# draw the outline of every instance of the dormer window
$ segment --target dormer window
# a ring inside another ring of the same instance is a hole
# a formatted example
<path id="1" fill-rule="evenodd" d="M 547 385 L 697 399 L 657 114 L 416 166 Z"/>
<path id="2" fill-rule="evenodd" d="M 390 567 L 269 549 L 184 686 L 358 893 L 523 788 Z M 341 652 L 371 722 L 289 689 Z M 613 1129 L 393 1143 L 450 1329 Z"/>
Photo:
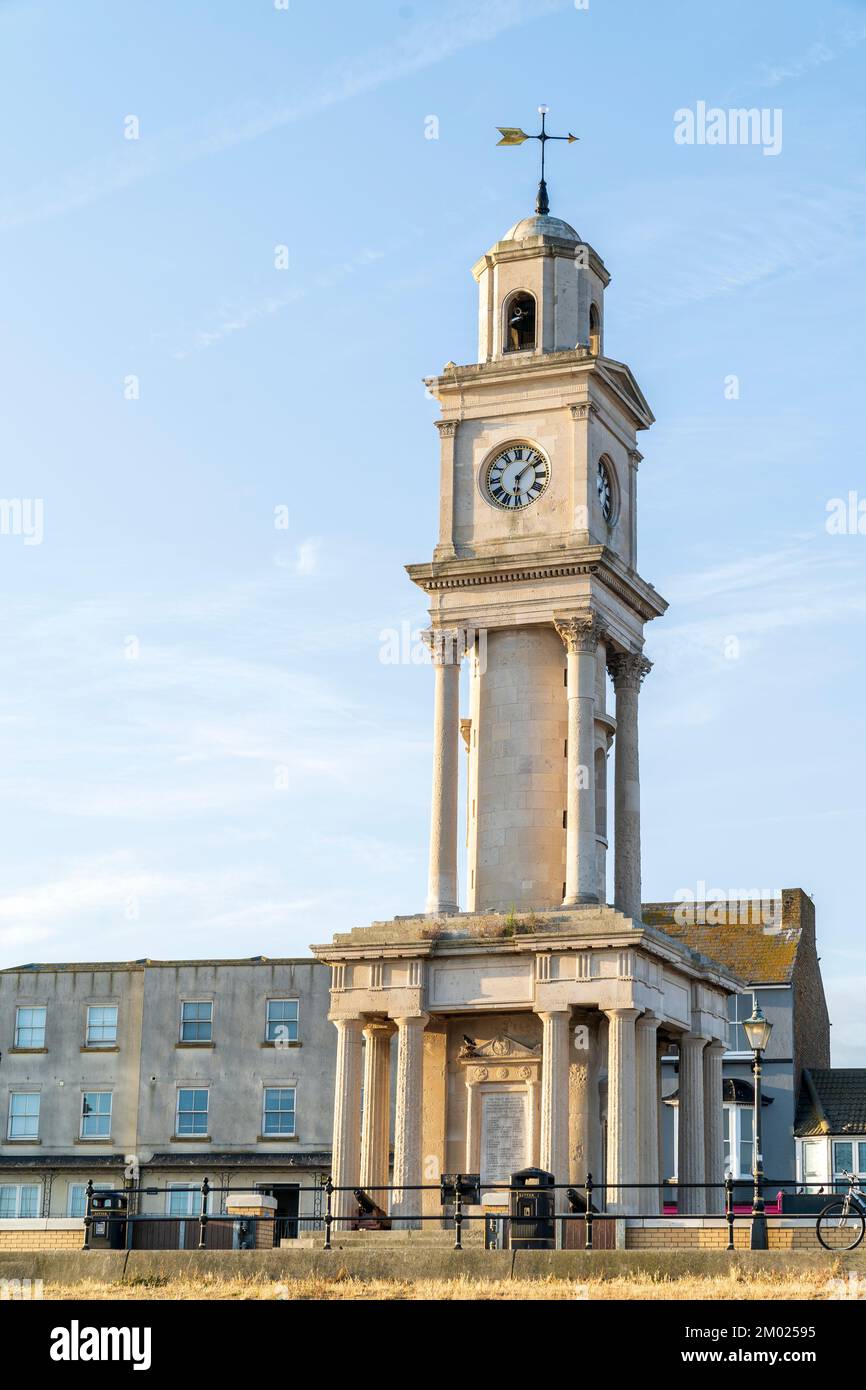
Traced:
<path id="1" fill-rule="evenodd" d="M 589 326 L 589 335 L 590 351 L 591 355 L 596 356 L 600 355 L 600 316 L 597 304 L 593 303 L 590 305 Z"/>
<path id="2" fill-rule="evenodd" d="M 536 306 L 534 297 L 527 292 L 520 291 L 512 295 L 505 304 L 505 325 L 504 352 L 510 352 L 534 349 L 536 344 Z"/>

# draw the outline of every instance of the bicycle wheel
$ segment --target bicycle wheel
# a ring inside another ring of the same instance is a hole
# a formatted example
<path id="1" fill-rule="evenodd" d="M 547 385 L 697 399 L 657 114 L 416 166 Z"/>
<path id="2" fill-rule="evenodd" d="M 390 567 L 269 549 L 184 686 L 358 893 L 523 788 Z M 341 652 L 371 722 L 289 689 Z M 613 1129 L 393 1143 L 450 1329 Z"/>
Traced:
<path id="1" fill-rule="evenodd" d="M 825 1249 L 832 1251 L 850 1251 L 860 1244 L 866 1230 L 866 1219 L 860 1209 L 841 1199 L 828 1205 L 819 1215 L 816 1228 L 818 1240 Z"/>

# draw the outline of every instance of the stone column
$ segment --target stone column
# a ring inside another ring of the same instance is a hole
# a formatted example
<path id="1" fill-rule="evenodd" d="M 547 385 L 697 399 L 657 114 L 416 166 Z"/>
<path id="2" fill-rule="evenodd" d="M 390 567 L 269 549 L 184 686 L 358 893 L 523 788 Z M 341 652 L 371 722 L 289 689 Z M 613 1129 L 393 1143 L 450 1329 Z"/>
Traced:
<path id="1" fill-rule="evenodd" d="M 568 1183 L 568 1086 L 570 1009 L 551 1012 L 538 1012 L 543 1025 L 540 1136 L 540 1168 L 552 1173 L 558 1183 Z M 561 1208 L 565 1202 L 564 1192 L 557 1192 L 557 1209 Z"/>
<path id="2" fill-rule="evenodd" d="M 556 621 L 556 627 L 567 649 L 567 699 L 568 705 L 566 851 L 566 887 L 563 907 L 598 901 L 598 880 L 596 864 L 595 719 L 596 666 L 598 645 L 604 636 L 604 629 L 594 612 L 585 615 Z"/>
<path id="3" fill-rule="evenodd" d="M 360 1018 L 339 1018 L 334 1020 L 337 1031 L 337 1041 L 332 1166 L 331 1170 L 333 1183 L 337 1188 L 356 1189 L 359 1183 L 360 1165 L 361 1086 L 361 1038 L 362 1022 Z M 351 1190 L 334 1193 L 332 1214 L 337 1218 L 345 1217 L 356 1208 Z M 344 1221 L 337 1220 L 334 1229 L 339 1230 L 345 1229 Z"/>
<path id="4" fill-rule="evenodd" d="M 433 769 L 428 887 L 426 911 L 431 914 L 455 913 L 459 910 L 457 884 L 457 835 L 459 760 L 459 687 L 460 665 L 464 648 L 464 634 L 460 631 L 439 629 L 425 634 L 425 640 L 431 652 L 435 675 Z"/>
<path id="5" fill-rule="evenodd" d="M 389 1025 L 370 1021 L 363 1030 L 365 1040 L 364 1063 L 363 1110 L 361 1136 L 360 1187 L 369 1193 L 378 1206 L 388 1209 L 388 1193 L 382 1189 L 388 1185 L 390 1134 L 390 1047 L 391 1029 Z"/>
<path id="6" fill-rule="evenodd" d="M 627 916 L 640 921 L 641 907 L 640 788 L 639 775 L 638 698 L 643 679 L 652 665 L 639 653 L 611 654 L 608 663 L 616 692 L 615 797 L 614 905 Z"/>
<path id="7" fill-rule="evenodd" d="M 435 549 L 434 557 L 437 561 L 453 559 L 456 554 L 454 543 L 454 494 L 455 472 L 455 449 L 458 420 L 440 420 L 435 422 L 440 438 L 440 532 L 439 541 Z"/>
<path id="8" fill-rule="evenodd" d="M 642 1184 L 655 1184 L 641 1190 L 638 1195 L 638 1210 L 649 1215 L 660 1213 L 659 1174 L 659 1129 L 657 1035 L 659 1020 L 645 1013 L 637 1020 L 636 1029 L 637 1119 L 638 1149 L 638 1181 Z"/>
<path id="9" fill-rule="evenodd" d="M 412 1215 L 422 1212 L 422 1192 L 402 1189 L 416 1186 L 422 1182 L 422 1100 L 423 1078 L 423 1033 L 429 1016 L 425 1014 L 395 1018 L 398 1035 L 397 1084 L 393 1182 L 395 1190 L 392 1194 L 392 1216 L 405 1215 L 400 1226 L 419 1225 Z"/>
<path id="10" fill-rule="evenodd" d="M 724 1193 L 721 1186 L 724 1182 L 724 1120 L 723 1097 L 723 1059 L 726 1050 L 725 1043 L 713 1040 L 707 1044 L 703 1054 L 704 1076 L 705 1140 L 705 1181 L 720 1185 L 716 1188 L 706 1190 L 706 1209 L 709 1214 L 722 1214 L 724 1210 Z"/>
<path id="11" fill-rule="evenodd" d="M 703 1053 L 707 1040 L 699 1035 L 688 1033 L 679 1038 L 679 1115 L 678 1138 L 678 1188 L 677 1205 L 679 1214 L 703 1214 L 705 1210 L 704 1190 L 698 1188 L 689 1189 L 679 1186 L 685 1183 L 703 1183 L 705 1179 L 705 1129 Z"/>
<path id="12" fill-rule="evenodd" d="M 633 1188 L 615 1186 L 615 1184 L 629 1184 L 638 1181 L 637 1144 L 636 1064 L 635 1024 L 639 1011 L 632 1008 L 615 1008 L 604 1011 L 609 1021 L 608 1064 L 607 1181 L 609 1185 L 607 1196 L 607 1210 L 622 1216 L 635 1213 L 638 1208 L 637 1194 Z"/>
<path id="13" fill-rule="evenodd" d="M 662 1061 L 663 1057 L 670 1054 L 671 1042 L 666 1038 L 657 1041 L 657 1070 L 656 1075 L 657 1095 L 658 1133 L 658 1167 L 659 1177 L 662 1182 L 669 1176 L 665 1167 L 665 1110 L 663 1102 L 663 1082 L 664 1078 Z M 660 1195 L 660 1209 L 663 1210 L 664 1202 L 664 1191 Z"/>
<path id="14" fill-rule="evenodd" d="M 466 1133 L 465 1172 L 476 1172 L 480 1170 L 480 1137 L 481 1115 L 481 1097 L 479 1089 L 480 1073 L 483 1073 L 483 1068 L 471 1066 L 466 1070 Z"/>

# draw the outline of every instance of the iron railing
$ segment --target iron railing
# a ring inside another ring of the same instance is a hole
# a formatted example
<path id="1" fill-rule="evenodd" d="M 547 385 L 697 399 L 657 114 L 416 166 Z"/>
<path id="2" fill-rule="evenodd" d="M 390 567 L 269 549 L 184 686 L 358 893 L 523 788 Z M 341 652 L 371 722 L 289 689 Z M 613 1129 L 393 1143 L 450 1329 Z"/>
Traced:
<path id="1" fill-rule="evenodd" d="M 728 1175 L 723 1183 L 668 1183 L 654 1184 L 595 1182 L 589 1173 L 582 1184 L 553 1183 L 545 1187 L 528 1187 L 511 1183 L 484 1183 L 484 1191 L 508 1194 L 508 1207 L 499 1212 L 468 1211 L 465 1190 L 477 1176 L 454 1174 L 448 1178 L 453 1200 L 440 1201 L 440 1211 L 407 1210 L 407 1194 L 421 1194 L 416 1206 L 423 1206 L 423 1193 L 442 1193 L 442 1183 L 384 1185 L 368 1188 L 364 1198 L 382 1197 L 379 1217 L 369 1215 L 359 1206 L 356 1215 L 345 1212 L 338 1198 L 347 1192 L 357 1199 L 360 1188 L 335 1184 L 331 1176 L 315 1184 L 292 1187 L 299 1200 L 298 1214 L 244 1215 L 209 1209 L 216 1198 L 224 1208 L 227 1199 L 241 1195 L 270 1195 L 261 1187 L 222 1187 L 212 1185 L 206 1176 L 199 1185 L 161 1187 L 131 1185 L 116 1189 L 95 1188 L 92 1180 L 87 1182 L 84 1222 L 84 1250 L 91 1249 L 94 1219 L 106 1221 L 108 1230 L 123 1223 L 126 1248 L 133 1248 L 136 1223 L 175 1223 L 185 1231 L 197 1229 L 197 1249 L 207 1249 L 210 1227 L 253 1230 L 257 1240 L 260 1226 L 271 1227 L 273 1244 L 292 1229 L 296 1232 L 324 1230 L 323 1249 L 331 1250 L 333 1229 L 361 1229 L 384 1225 L 401 1228 L 430 1223 L 454 1230 L 454 1250 L 463 1250 L 464 1227 L 473 1222 L 498 1222 L 508 1236 L 514 1222 L 555 1228 L 554 1244 L 562 1247 L 569 1224 L 583 1226 L 583 1247 L 588 1251 L 598 1248 L 594 1233 L 599 1224 L 621 1221 L 702 1223 L 709 1219 L 725 1219 L 728 1251 L 735 1250 L 735 1226 L 755 1223 L 754 1207 L 736 1207 L 735 1194 L 745 1183 Z M 195 1194 L 199 1208 L 196 1214 L 171 1213 L 164 1215 L 131 1209 L 141 1196 L 170 1194 Z M 566 1193 L 570 1211 L 552 1210 L 536 1215 L 511 1213 L 513 1194 L 534 1195 L 540 1193 Z M 718 1193 L 723 1211 L 687 1212 L 665 1210 L 665 1198 L 693 1190 Z M 611 1200 L 625 1192 L 658 1192 L 660 1210 L 628 1212 L 609 1209 Z M 764 1178 L 764 1190 L 806 1192 L 802 1183 Z M 94 1209 L 93 1197 L 125 1197 L 127 1208 Z M 300 1205 L 303 1194 L 314 1194 L 314 1206 L 324 1199 L 324 1212 L 301 1213 Z M 815 1222 L 818 1209 L 780 1213 L 786 1220 Z M 395 1194 L 399 1194 L 398 1211 L 385 1215 L 393 1207 Z M 832 1191 L 821 1194 L 830 1200 Z"/>

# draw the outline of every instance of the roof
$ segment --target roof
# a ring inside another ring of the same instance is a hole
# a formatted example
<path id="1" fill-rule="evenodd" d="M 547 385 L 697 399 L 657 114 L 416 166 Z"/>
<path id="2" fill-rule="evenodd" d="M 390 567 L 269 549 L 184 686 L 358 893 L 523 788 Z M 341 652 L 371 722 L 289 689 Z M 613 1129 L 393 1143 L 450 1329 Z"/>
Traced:
<path id="1" fill-rule="evenodd" d="M 504 234 L 503 241 L 520 241 L 538 237 L 580 244 L 581 238 L 574 228 L 564 220 L 548 215 L 536 214 L 522 219 L 516 223 Z"/>
<path id="2" fill-rule="evenodd" d="M 822 1135 L 866 1134 L 866 1069 L 826 1069 L 804 1068 L 798 1100 L 794 1132 L 799 1137 Z"/>
<path id="3" fill-rule="evenodd" d="M 768 904 L 749 900 L 733 900 L 723 903 L 696 904 L 692 903 L 643 904 L 642 920 L 721 964 L 752 985 L 791 983 L 802 934 L 800 925 L 786 925 L 780 913 L 776 916 Z M 724 918 L 723 924 L 716 924 L 719 918 Z"/>
<path id="4" fill-rule="evenodd" d="M 0 974 L 7 974 L 31 972 L 119 972 L 124 971 L 135 972 L 147 969 L 216 966 L 247 967 L 261 965 L 283 966 L 290 965 L 313 965 L 318 964 L 312 956 L 283 958 L 277 958 L 260 955 L 250 958 L 214 958 L 163 960 L 144 958 L 135 961 L 107 962 L 38 962 L 0 968 Z"/>

